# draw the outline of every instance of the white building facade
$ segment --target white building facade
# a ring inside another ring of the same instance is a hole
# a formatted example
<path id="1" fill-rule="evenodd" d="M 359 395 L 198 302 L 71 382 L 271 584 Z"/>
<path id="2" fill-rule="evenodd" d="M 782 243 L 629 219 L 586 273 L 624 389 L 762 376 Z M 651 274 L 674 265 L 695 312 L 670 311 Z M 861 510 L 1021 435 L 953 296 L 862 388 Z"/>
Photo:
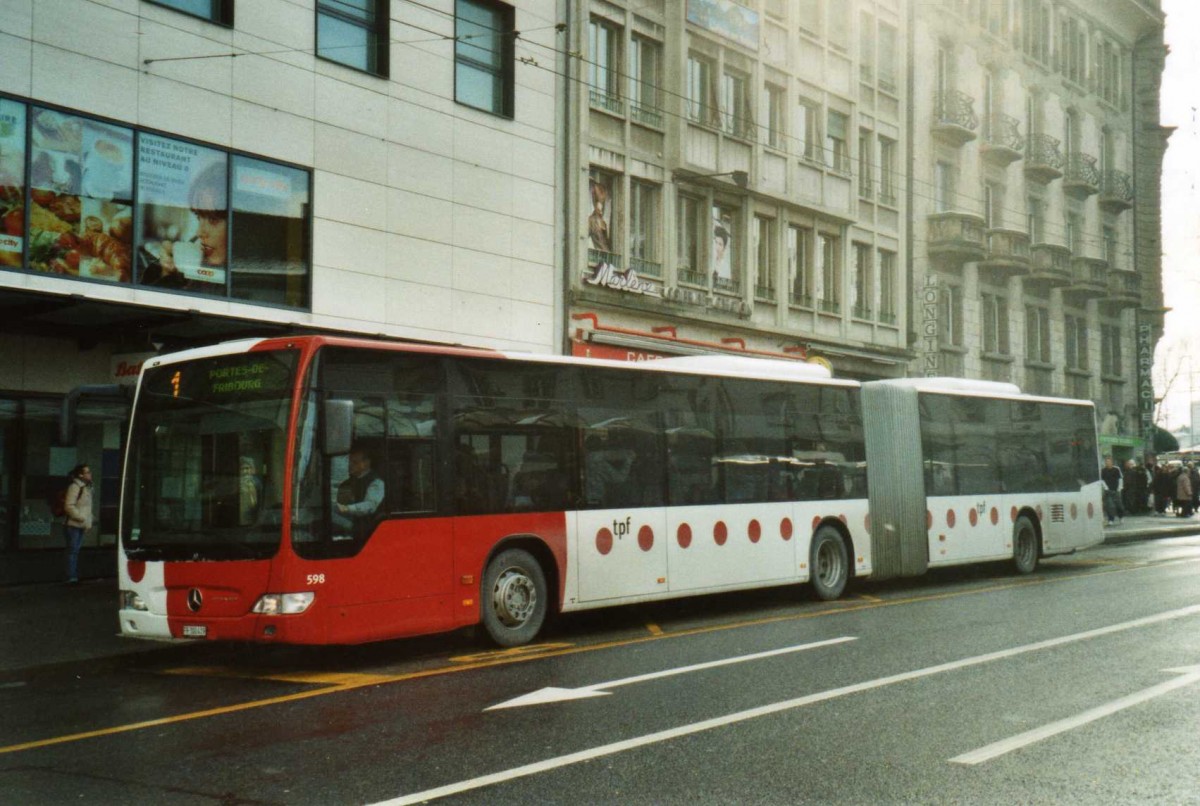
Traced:
<path id="1" fill-rule="evenodd" d="M 124 401 L 85 401 L 78 446 L 57 445 L 54 428 L 61 396 L 75 385 L 132 380 L 147 354 L 239 336 L 319 331 L 364 334 L 546 352 L 559 350 L 564 329 L 556 218 L 557 65 L 561 44 L 555 0 L 440 0 L 419 4 L 390 0 L 0 0 L 0 482 L 0 579 L 36 577 L 56 559 L 63 540 L 47 509 L 52 487 L 76 462 L 89 462 L 96 472 L 101 525 L 89 548 L 113 543 Z"/>

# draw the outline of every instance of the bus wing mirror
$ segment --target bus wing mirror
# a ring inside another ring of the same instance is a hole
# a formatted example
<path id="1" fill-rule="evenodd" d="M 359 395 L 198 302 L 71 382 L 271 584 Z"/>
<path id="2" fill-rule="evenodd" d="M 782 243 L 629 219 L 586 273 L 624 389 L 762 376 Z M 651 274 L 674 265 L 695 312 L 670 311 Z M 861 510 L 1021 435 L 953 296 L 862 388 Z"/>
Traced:
<path id="1" fill-rule="evenodd" d="M 352 438 L 354 407 L 353 400 L 325 400 L 324 419 L 324 434 L 323 449 L 325 454 L 331 456 L 349 454 Z"/>

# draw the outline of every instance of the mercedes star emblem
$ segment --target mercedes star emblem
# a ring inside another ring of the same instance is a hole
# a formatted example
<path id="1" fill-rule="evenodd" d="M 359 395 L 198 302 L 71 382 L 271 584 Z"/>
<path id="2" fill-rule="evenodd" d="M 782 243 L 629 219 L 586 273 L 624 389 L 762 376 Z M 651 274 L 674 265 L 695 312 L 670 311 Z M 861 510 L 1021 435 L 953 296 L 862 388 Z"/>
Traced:
<path id="1" fill-rule="evenodd" d="M 201 609 L 203 598 L 199 589 L 193 588 L 188 592 L 187 599 L 187 605 L 192 612 L 197 612 Z"/>

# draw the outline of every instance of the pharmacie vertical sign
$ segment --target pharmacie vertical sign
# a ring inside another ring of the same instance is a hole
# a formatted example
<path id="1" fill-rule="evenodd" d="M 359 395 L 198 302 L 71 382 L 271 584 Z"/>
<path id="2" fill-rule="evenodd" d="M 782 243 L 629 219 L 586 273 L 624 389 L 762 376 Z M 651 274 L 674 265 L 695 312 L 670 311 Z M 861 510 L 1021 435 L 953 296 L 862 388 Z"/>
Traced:
<path id="1" fill-rule="evenodd" d="M 939 375 L 939 285 L 935 276 L 927 275 L 921 292 L 922 325 L 922 338 L 924 358 L 923 373 L 925 377 L 935 377 Z"/>
<path id="2" fill-rule="evenodd" d="M 1145 442 L 1145 451 L 1152 451 L 1154 444 L 1154 410 L 1155 404 L 1152 374 L 1154 358 L 1154 330 L 1152 324 L 1139 322 L 1137 326 L 1137 369 L 1139 428 Z"/>

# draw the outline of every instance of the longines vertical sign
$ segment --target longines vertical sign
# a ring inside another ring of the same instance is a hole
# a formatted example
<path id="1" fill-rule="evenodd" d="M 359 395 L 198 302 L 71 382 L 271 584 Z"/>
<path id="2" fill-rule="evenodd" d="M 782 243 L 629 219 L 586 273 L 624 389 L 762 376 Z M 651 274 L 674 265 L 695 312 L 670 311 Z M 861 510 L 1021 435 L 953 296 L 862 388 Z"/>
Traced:
<path id="1" fill-rule="evenodd" d="M 1154 356 L 1154 334 L 1152 325 L 1139 322 L 1137 326 L 1137 377 L 1138 389 L 1139 429 L 1145 441 L 1145 450 L 1149 452 L 1154 450 L 1154 390 L 1152 376 Z"/>
<path id="2" fill-rule="evenodd" d="M 922 302 L 923 322 L 922 337 L 924 352 L 924 361 L 923 372 L 926 377 L 935 377 L 939 375 L 939 326 L 938 319 L 939 297 L 939 289 L 937 279 L 933 276 L 927 275 L 922 292 Z"/>

